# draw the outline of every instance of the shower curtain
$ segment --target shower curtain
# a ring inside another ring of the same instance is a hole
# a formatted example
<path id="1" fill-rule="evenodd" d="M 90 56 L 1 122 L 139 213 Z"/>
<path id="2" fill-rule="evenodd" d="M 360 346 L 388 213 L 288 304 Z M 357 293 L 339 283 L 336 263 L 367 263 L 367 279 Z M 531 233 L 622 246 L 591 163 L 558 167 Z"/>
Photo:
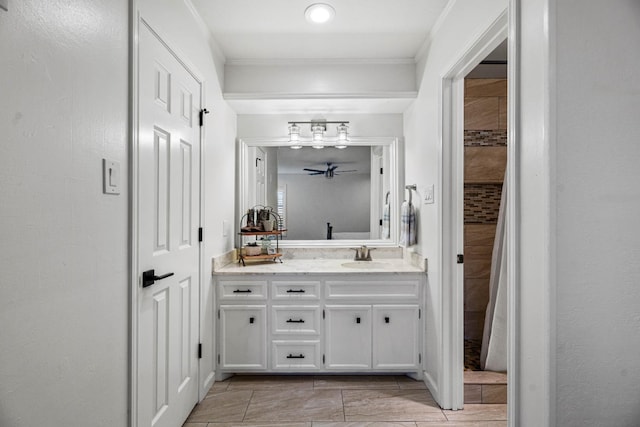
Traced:
<path id="1" fill-rule="evenodd" d="M 490 278 L 490 299 L 486 311 L 481 352 L 481 366 L 483 370 L 502 371 L 507 371 L 507 302 L 506 245 L 506 220 L 505 216 L 506 192 L 506 173 L 503 182 L 500 205 L 493 250 Z"/>

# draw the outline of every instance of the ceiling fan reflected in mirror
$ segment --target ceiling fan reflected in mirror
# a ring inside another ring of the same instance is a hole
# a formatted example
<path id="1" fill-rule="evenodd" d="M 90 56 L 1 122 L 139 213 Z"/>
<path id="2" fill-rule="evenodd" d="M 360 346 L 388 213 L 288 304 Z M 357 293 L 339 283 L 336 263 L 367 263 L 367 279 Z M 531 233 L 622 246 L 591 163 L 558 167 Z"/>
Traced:
<path id="1" fill-rule="evenodd" d="M 327 167 L 326 170 L 313 169 L 309 168 L 304 168 L 303 171 L 311 172 L 307 175 L 316 175 L 318 176 L 323 175 L 326 179 L 331 179 L 335 176 L 344 173 L 348 173 L 357 172 L 357 170 L 343 170 L 339 171 L 335 170 L 340 166 L 329 162 L 326 163 Z"/>

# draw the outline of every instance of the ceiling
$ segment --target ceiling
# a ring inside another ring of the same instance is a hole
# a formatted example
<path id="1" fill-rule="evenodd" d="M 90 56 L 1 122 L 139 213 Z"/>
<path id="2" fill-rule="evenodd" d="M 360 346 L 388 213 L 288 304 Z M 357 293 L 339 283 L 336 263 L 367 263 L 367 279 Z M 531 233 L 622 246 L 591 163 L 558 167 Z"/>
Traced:
<path id="1" fill-rule="evenodd" d="M 356 173 L 369 175 L 371 168 L 371 146 L 352 146 L 347 149 L 340 150 L 333 147 L 327 147 L 321 150 L 314 149 L 308 146 L 298 150 L 293 150 L 286 146 L 278 149 L 278 174 L 301 174 L 306 175 L 309 173 L 302 169 L 307 168 L 322 170 L 327 169 L 327 163 L 338 166 L 337 172 L 344 170 L 356 170 Z"/>
<path id="2" fill-rule="evenodd" d="M 305 9 L 317 0 L 191 0 L 210 29 L 227 61 L 255 59 L 263 60 L 294 59 L 414 59 L 423 45 L 430 31 L 449 0 L 319 0 L 330 5 L 336 10 L 335 18 L 327 24 L 320 25 L 307 22 L 304 15 Z"/>

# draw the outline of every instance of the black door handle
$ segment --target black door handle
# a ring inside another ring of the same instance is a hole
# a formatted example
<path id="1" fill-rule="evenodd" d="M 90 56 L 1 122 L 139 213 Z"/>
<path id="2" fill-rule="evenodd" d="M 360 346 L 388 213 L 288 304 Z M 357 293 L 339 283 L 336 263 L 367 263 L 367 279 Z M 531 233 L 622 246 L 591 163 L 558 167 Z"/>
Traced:
<path id="1" fill-rule="evenodd" d="M 285 358 L 290 359 L 303 359 L 306 357 L 303 354 L 297 355 L 290 354 Z"/>
<path id="2" fill-rule="evenodd" d="M 358 316 L 357 318 L 356 316 L 356 323 L 359 324 L 360 324 L 361 320 L 362 319 Z"/>
<path id="3" fill-rule="evenodd" d="M 386 316 L 385 318 L 384 316 L 385 323 L 390 323 L 390 317 Z"/>
<path id="4" fill-rule="evenodd" d="M 306 320 L 302 319 L 297 320 L 289 319 L 285 322 L 288 323 L 305 323 L 305 321 Z"/>
<path id="5" fill-rule="evenodd" d="M 243 290 L 237 289 L 232 292 L 234 293 L 252 293 L 252 290 L 250 289 Z"/>
<path id="6" fill-rule="evenodd" d="M 290 293 L 304 293 L 307 292 L 303 289 L 296 290 L 292 289 L 290 289 L 285 292 Z"/>
<path id="7" fill-rule="evenodd" d="M 155 271 L 156 270 L 152 269 L 144 272 L 143 271 L 142 280 L 142 287 L 144 288 L 152 285 L 156 282 L 155 281 L 164 279 L 174 275 L 174 273 L 173 272 L 169 273 L 159 276 L 155 276 Z"/>
<path id="8" fill-rule="evenodd" d="M 255 322 L 255 317 L 250 317 L 249 319 L 249 323 L 252 324 Z"/>

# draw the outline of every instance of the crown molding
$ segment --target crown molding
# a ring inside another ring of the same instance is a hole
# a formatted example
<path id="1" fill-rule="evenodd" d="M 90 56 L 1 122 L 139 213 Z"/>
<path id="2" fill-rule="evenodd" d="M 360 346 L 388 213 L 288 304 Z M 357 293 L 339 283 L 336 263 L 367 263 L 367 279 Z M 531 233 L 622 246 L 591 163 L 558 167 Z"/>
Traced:
<path id="1" fill-rule="evenodd" d="M 251 93 L 225 92 L 222 97 L 226 100 L 305 100 L 328 99 L 414 99 L 418 96 L 418 91 L 389 91 L 387 92 L 369 92 L 347 93 L 277 93 L 273 92 L 265 93 Z"/>

